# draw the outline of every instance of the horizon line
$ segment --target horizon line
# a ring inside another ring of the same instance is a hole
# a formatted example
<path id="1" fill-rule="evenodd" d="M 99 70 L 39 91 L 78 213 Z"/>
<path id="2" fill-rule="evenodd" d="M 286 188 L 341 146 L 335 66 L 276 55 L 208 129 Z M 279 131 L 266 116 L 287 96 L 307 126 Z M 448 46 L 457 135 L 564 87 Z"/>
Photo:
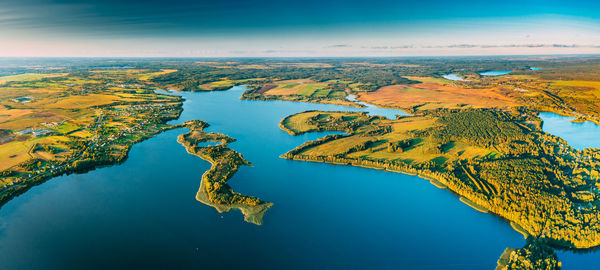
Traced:
<path id="1" fill-rule="evenodd" d="M 558 57 L 581 56 L 596 56 L 600 57 L 600 53 L 565 53 L 563 54 L 493 54 L 485 55 L 481 54 L 465 55 L 422 55 L 386 56 L 321 56 L 0 56 L 0 59 L 58 59 L 62 58 L 81 59 L 150 59 L 217 59 L 221 58 L 238 59 L 314 59 L 318 58 L 325 59 L 335 59 L 339 58 L 343 59 L 360 58 L 426 58 L 430 57 L 441 58 L 476 57 L 513 57 L 517 56 L 538 57 L 551 56 Z"/>

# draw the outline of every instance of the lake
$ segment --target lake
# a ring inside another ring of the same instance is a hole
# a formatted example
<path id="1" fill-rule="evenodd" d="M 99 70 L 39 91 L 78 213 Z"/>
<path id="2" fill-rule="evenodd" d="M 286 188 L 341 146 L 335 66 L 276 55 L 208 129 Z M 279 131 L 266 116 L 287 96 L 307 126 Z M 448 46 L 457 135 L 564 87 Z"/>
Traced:
<path id="1" fill-rule="evenodd" d="M 445 74 L 447 75 L 443 75 L 442 77 L 449 80 L 458 81 L 468 81 L 466 80 L 460 76 L 459 76 L 456 74 Z"/>
<path id="2" fill-rule="evenodd" d="M 180 94 L 186 99 L 181 117 L 173 123 L 196 119 L 207 121 L 211 125 L 206 131 L 226 134 L 238 140 L 229 146 L 244 155 L 254 166 L 243 166 L 229 182 L 236 192 L 255 196 L 275 204 L 266 214 L 262 226 L 246 223 L 239 211 L 220 214 L 214 209 L 195 200 L 201 176 L 209 167 L 209 163 L 187 153 L 175 139 L 186 129 L 170 130 L 133 146 L 128 159 L 120 165 L 101 168 L 84 174 L 61 176 L 35 187 L 4 205 L 0 210 L 0 269 L 131 269 L 135 268 L 166 269 L 221 269 L 225 268 L 270 269 L 494 269 L 498 258 L 506 247 L 522 247 L 526 241 L 507 222 L 493 215 L 481 213 L 460 202 L 458 197 L 446 190 L 439 189 L 419 177 L 356 167 L 294 161 L 279 159 L 280 155 L 308 140 L 317 139 L 327 133 L 312 133 L 294 137 L 280 130 L 277 123 L 285 116 L 307 110 L 364 110 L 331 105 L 276 101 L 250 101 L 238 99 L 245 89 L 239 86 L 227 91 Z"/>
<path id="3" fill-rule="evenodd" d="M 487 71 L 483 72 L 478 73 L 482 76 L 499 76 L 508 74 L 512 72 L 513 71 Z"/>
<path id="4" fill-rule="evenodd" d="M 564 139 L 573 147 L 580 150 L 585 148 L 596 147 L 600 147 L 600 126 L 599 126 L 592 122 L 587 121 L 582 123 L 575 123 L 571 121 L 577 118 L 573 117 L 566 117 L 553 113 L 548 113 L 544 112 L 539 115 L 544 122 L 543 125 L 543 130 L 551 134 L 555 135 Z"/>

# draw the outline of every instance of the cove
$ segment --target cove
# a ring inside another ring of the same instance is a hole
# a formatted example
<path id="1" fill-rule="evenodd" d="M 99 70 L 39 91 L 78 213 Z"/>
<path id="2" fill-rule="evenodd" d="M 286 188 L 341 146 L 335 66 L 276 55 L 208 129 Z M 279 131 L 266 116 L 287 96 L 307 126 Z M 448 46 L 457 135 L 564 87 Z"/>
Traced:
<path id="1" fill-rule="evenodd" d="M 395 109 L 381 108 L 371 104 L 364 102 L 358 101 L 354 95 L 348 95 L 347 98 L 349 100 L 362 105 L 366 107 L 357 110 L 360 111 L 364 111 L 368 113 L 369 115 L 374 116 L 374 115 L 383 116 L 389 119 L 396 119 L 397 114 L 398 115 L 403 116 L 408 116 L 409 114 L 403 111 Z M 349 111 L 345 106 L 341 110 Z"/>
<path id="2" fill-rule="evenodd" d="M 204 93 L 178 93 L 186 99 L 182 116 L 172 124 L 196 119 L 203 120 L 211 125 L 206 131 L 222 133 L 237 139 L 230 147 L 243 155 L 254 167 L 244 166 L 227 182 L 238 192 L 258 197 L 276 204 L 265 214 L 263 226 L 246 223 L 239 211 L 220 214 L 214 209 L 195 200 L 201 176 L 210 166 L 207 162 L 188 154 L 176 140 L 186 129 L 170 130 L 133 146 L 128 159 L 121 165 L 101 168 L 82 174 L 56 177 L 15 198 L 0 208 L 0 269 L 121 269 L 144 268 L 157 269 L 222 268 L 270 269 L 494 269 L 498 258 L 506 247 L 522 247 L 526 241 L 507 222 L 493 215 L 481 213 L 460 202 L 458 197 L 446 190 L 436 188 L 426 180 L 413 176 L 356 167 L 283 160 L 278 156 L 308 140 L 316 139 L 328 133 L 291 136 L 279 129 L 278 123 L 285 116 L 307 110 L 342 110 L 357 111 L 363 109 L 321 104 L 275 101 L 250 101 L 238 99 L 246 88 L 239 86 L 230 90 Z"/>
<path id="3" fill-rule="evenodd" d="M 592 122 L 587 121 L 582 123 L 576 123 L 571 121 L 577 118 L 573 117 L 565 117 L 555 113 L 550 113 L 544 112 L 539 114 L 539 116 L 543 121 L 543 130 L 553 135 L 563 138 L 573 147 L 580 150 L 591 147 L 596 148 L 600 147 L 600 126 L 599 126 Z"/>

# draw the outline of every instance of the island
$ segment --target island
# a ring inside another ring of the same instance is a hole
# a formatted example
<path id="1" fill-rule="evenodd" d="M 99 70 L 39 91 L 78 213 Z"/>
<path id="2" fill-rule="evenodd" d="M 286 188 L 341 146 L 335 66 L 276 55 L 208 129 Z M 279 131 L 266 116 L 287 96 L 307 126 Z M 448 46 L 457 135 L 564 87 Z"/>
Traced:
<path id="1" fill-rule="evenodd" d="M 252 164 L 243 158 L 241 154 L 227 147 L 228 144 L 236 140 L 223 134 L 205 132 L 204 128 L 209 127 L 208 123 L 198 120 L 184 122 L 181 126 L 190 129 L 188 133 L 183 134 L 178 137 L 178 142 L 184 146 L 188 153 L 199 157 L 211 163 L 211 168 L 202 175 L 200 186 L 196 196 L 197 200 L 216 209 L 220 213 L 229 211 L 232 209 L 239 209 L 243 213 L 245 221 L 259 225 L 262 225 L 263 217 L 266 211 L 273 206 L 273 203 L 263 201 L 255 197 L 244 195 L 234 192 L 227 182 L 237 171 L 240 166 Z M 213 145 L 199 146 L 199 143 L 216 142 L 219 144 Z"/>

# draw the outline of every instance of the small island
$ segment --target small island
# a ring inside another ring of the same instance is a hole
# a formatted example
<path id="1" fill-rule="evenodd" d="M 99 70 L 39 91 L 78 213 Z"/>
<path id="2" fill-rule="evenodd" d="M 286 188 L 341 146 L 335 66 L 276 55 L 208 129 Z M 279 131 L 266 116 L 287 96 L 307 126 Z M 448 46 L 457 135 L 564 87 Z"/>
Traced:
<path id="1" fill-rule="evenodd" d="M 203 130 L 209 126 L 206 122 L 198 120 L 191 120 L 180 125 L 191 130 L 187 133 L 183 134 L 178 137 L 178 142 L 183 145 L 190 154 L 195 155 L 211 163 L 211 168 L 202 175 L 200 186 L 196 196 L 197 200 L 207 205 L 214 207 L 220 213 L 229 211 L 232 209 L 239 209 L 244 215 L 245 221 L 258 225 L 262 225 L 263 216 L 273 203 L 263 201 L 258 198 L 241 194 L 233 191 L 233 189 L 226 183 L 242 165 L 252 165 L 248 161 L 243 158 L 241 154 L 227 147 L 228 144 L 236 140 L 226 135 L 215 133 L 208 133 Z M 200 146 L 197 144 L 206 142 L 217 142 L 217 145 Z"/>

